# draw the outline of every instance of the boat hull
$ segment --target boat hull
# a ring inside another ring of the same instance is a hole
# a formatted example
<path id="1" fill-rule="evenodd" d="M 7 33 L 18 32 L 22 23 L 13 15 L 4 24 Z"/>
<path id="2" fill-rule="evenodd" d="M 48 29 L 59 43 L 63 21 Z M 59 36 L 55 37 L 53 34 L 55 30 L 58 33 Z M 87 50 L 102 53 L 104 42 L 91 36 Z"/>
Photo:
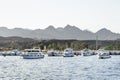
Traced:
<path id="1" fill-rule="evenodd" d="M 90 52 L 89 54 L 83 53 L 80 55 L 85 56 L 91 56 Z"/>
<path id="2" fill-rule="evenodd" d="M 33 56 L 23 55 L 23 59 L 40 59 L 44 58 L 44 55 L 37 56 Z"/>
<path id="3" fill-rule="evenodd" d="M 111 56 L 98 56 L 99 59 L 106 59 L 111 58 Z"/>
<path id="4" fill-rule="evenodd" d="M 63 57 L 74 57 L 74 54 L 64 54 Z"/>
<path id="5" fill-rule="evenodd" d="M 57 56 L 59 56 L 57 57 L 62 56 L 62 54 L 54 53 L 48 53 L 48 56 L 51 56 L 49 57 L 54 56 L 52 57 Z"/>
<path id="6" fill-rule="evenodd" d="M 63 57 L 75 57 L 73 56 L 68 56 L 64 55 Z"/>

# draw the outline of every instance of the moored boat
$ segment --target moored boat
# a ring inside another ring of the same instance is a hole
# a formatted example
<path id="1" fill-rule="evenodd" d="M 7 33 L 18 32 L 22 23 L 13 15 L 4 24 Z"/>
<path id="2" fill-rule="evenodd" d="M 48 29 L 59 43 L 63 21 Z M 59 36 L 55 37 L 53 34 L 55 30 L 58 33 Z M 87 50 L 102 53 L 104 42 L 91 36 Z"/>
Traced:
<path id="1" fill-rule="evenodd" d="M 100 59 L 104 59 L 111 58 L 111 57 L 108 52 L 99 52 L 98 55 L 99 60 Z"/>
<path id="2" fill-rule="evenodd" d="M 84 56 L 90 56 L 94 53 L 90 51 L 91 50 L 85 49 L 81 51 L 81 55 Z"/>
<path id="3" fill-rule="evenodd" d="M 74 57 L 73 49 L 69 48 L 66 48 L 68 49 L 65 49 L 63 53 L 63 57 Z"/>
<path id="4" fill-rule="evenodd" d="M 6 51 L 0 52 L 1 55 L 6 56 L 20 56 L 21 54 L 21 52 L 17 50 L 13 50 L 11 51 Z"/>
<path id="5" fill-rule="evenodd" d="M 44 56 L 41 51 L 41 49 L 36 49 L 32 48 L 34 49 L 25 49 L 22 56 L 23 56 L 23 59 L 37 59 L 44 58 Z"/>
<path id="6" fill-rule="evenodd" d="M 50 50 L 47 52 L 48 56 L 62 56 L 61 52 L 60 51 Z"/>

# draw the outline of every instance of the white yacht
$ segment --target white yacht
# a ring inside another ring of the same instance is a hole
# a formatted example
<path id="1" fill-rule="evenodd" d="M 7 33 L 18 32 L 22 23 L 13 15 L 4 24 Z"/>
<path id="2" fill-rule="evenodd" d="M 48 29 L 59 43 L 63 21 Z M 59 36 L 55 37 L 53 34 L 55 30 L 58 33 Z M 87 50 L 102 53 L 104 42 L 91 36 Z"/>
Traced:
<path id="1" fill-rule="evenodd" d="M 94 53 L 90 51 L 91 50 L 85 49 L 81 51 L 81 55 L 84 56 L 90 56 Z"/>
<path id="2" fill-rule="evenodd" d="M 41 51 L 41 49 L 36 49 L 32 48 L 34 49 L 25 49 L 22 56 L 23 56 L 24 59 L 37 59 L 44 58 L 44 56 Z"/>
<path id="3" fill-rule="evenodd" d="M 68 49 L 65 49 L 63 53 L 63 57 L 74 57 L 73 49 L 69 48 L 66 48 Z"/>
<path id="4" fill-rule="evenodd" d="M 50 50 L 47 52 L 48 56 L 62 56 L 62 55 L 60 51 L 52 50 Z"/>
<path id="5" fill-rule="evenodd" d="M 98 55 L 99 60 L 100 59 L 104 59 L 111 58 L 111 55 L 110 57 L 109 52 L 99 52 Z"/>

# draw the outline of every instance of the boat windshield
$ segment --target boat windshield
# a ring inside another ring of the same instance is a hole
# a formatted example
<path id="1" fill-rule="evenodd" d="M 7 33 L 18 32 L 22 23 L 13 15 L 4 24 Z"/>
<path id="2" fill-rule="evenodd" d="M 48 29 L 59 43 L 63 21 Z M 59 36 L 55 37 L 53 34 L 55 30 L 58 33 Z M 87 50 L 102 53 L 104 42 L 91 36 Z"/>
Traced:
<path id="1" fill-rule="evenodd" d="M 40 52 L 40 50 L 25 50 L 25 52 Z"/>

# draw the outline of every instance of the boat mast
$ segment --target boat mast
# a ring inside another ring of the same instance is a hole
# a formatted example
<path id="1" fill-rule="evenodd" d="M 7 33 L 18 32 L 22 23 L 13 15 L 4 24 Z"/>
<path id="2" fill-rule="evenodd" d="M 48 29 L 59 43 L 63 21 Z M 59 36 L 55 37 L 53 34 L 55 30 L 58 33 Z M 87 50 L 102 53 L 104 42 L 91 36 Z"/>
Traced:
<path id="1" fill-rule="evenodd" d="M 96 51 L 98 47 L 98 36 L 96 36 Z"/>

